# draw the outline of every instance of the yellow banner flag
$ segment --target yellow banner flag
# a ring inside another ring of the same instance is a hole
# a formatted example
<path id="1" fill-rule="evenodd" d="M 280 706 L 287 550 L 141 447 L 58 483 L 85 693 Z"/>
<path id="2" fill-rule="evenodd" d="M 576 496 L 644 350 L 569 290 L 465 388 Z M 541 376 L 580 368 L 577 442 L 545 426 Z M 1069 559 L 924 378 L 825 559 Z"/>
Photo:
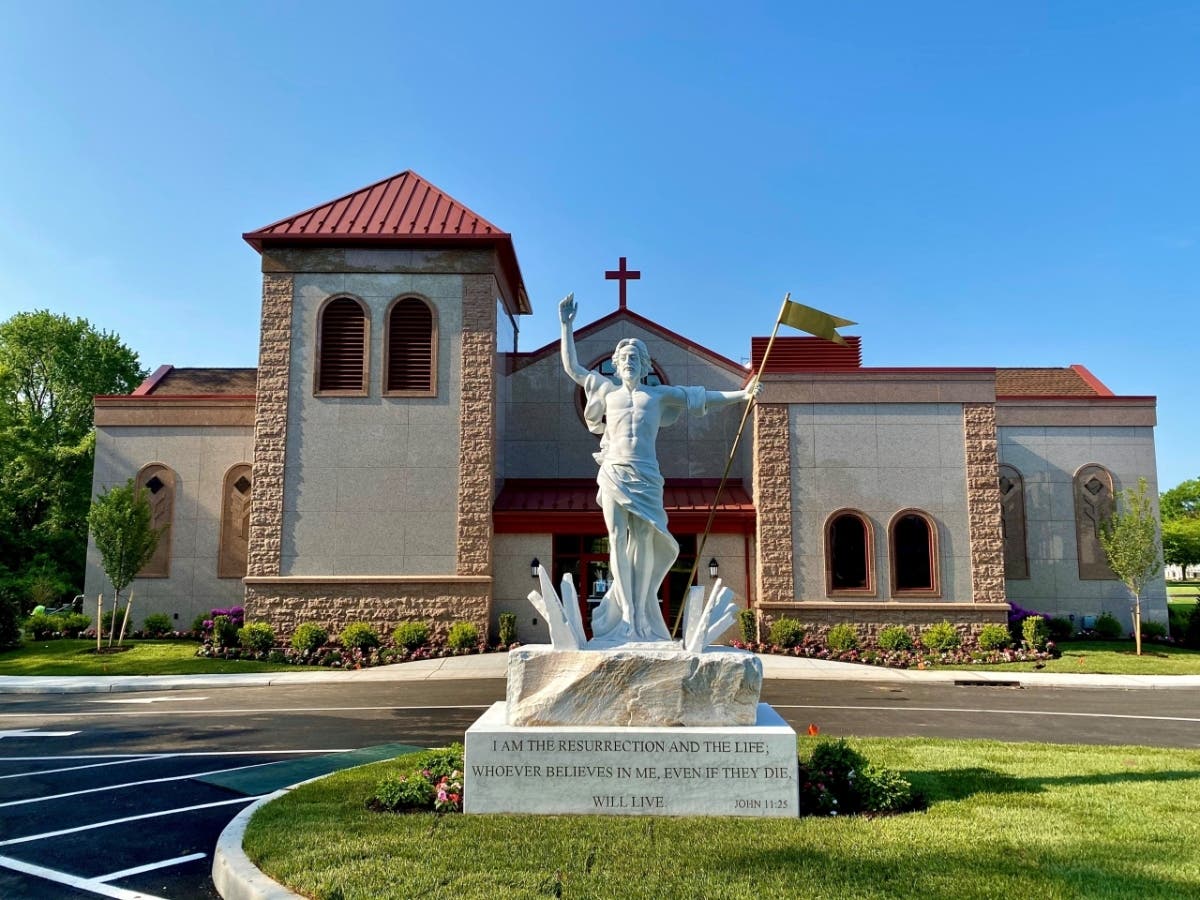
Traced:
<path id="1" fill-rule="evenodd" d="M 832 315 L 810 307 L 789 300 L 785 303 L 779 322 L 818 337 L 845 345 L 847 341 L 835 330 L 839 327 L 857 324 L 856 322 Z"/>

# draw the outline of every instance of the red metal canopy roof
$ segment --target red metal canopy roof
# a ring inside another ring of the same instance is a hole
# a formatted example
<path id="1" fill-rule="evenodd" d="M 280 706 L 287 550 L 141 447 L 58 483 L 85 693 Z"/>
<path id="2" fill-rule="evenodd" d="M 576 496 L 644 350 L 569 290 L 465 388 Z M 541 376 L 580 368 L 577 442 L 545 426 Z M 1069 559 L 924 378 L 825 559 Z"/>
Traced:
<path id="1" fill-rule="evenodd" d="M 603 516 L 596 499 L 597 483 L 590 479 L 507 479 L 494 505 L 494 522 L 497 533 L 525 533 L 604 532 Z M 667 479 L 664 489 L 664 504 L 672 530 L 678 533 L 698 533 L 703 530 L 719 483 L 717 479 Z M 729 479 L 722 492 L 713 529 L 715 533 L 752 533 L 755 527 L 756 510 L 740 479 Z"/>
<path id="2" fill-rule="evenodd" d="M 439 244 L 460 242 L 494 244 L 498 249 L 503 265 L 510 270 L 519 297 L 518 302 L 524 314 L 531 311 L 510 235 L 411 170 L 406 170 L 328 202 L 242 235 L 259 253 L 268 244 L 281 245 L 309 243 L 377 245 L 422 243 Z"/>
<path id="3" fill-rule="evenodd" d="M 845 345 L 817 337 L 777 336 L 767 362 L 766 373 L 794 373 L 814 371 L 829 372 L 853 371 L 861 368 L 861 338 L 857 336 L 847 336 Z M 768 337 L 751 337 L 751 368 L 756 372 L 760 372 L 763 355 L 769 342 Z"/>

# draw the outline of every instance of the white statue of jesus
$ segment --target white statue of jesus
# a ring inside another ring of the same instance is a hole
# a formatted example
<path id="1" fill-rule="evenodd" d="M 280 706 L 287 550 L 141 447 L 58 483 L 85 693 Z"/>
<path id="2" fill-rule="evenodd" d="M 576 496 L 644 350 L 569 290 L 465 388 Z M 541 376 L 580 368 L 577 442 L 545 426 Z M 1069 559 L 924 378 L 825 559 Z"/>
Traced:
<path id="1" fill-rule="evenodd" d="M 724 392 L 695 387 L 641 384 L 651 370 L 650 356 L 642 340 L 629 337 L 618 342 L 612 357 L 616 380 L 580 366 L 571 329 L 578 309 L 572 293 L 560 302 L 561 354 L 564 370 L 585 391 L 585 420 L 590 431 L 601 436 L 599 452 L 593 456 L 599 464 L 598 497 L 608 531 L 611 582 L 592 619 L 593 645 L 671 640 L 657 597 L 660 586 L 679 554 L 678 544 L 668 532 L 663 500 L 663 483 L 655 448 L 659 427 L 672 425 L 685 409 L 700 416 L 712 408 L 744 401 L 758 393 L 757 380 L 746 390 Z"/>

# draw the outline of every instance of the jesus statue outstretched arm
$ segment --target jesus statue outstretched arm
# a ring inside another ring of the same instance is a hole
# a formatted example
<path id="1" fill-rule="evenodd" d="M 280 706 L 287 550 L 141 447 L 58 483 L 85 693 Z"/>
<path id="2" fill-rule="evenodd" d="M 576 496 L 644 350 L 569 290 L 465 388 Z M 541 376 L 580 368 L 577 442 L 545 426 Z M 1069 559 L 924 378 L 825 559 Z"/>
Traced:
<path id="1" fill-rule="evenodd" d="M 583 385 L 588 375 L 588 370 L 581 366 L 578 360 L 573 334 L 573 325 L 578 309 L 573 293 L 569 293 L 560 303 L 559 308 L 560 320 L 562 328 L 561 349 L 561 356 L 564 369 L 569 377 L 579 385 Z"/>

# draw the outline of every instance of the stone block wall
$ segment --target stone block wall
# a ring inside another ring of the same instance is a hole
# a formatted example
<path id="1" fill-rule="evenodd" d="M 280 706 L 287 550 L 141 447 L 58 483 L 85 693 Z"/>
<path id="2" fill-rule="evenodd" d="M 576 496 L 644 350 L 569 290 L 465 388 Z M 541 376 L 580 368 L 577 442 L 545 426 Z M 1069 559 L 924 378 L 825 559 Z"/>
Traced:
<path id="1" fill-rule="evenodd" d="M 430 624 L 434 636 L 444 639 L 451 625 L 460 621 L 473 622 L 479 629 L 482 638 L 490 633 L 491 578 L 461 578 L 449 580 L 402 578 L 321 579 L 249 577 L 245 580 L 247 619 L 269 622 L 280 640 L 286 641 L 299 624 L 316 621 L 335 635 L 351 622 L 366 621 L 386 640 L 397 625 L 406 621 L 422 621 Z"/>

